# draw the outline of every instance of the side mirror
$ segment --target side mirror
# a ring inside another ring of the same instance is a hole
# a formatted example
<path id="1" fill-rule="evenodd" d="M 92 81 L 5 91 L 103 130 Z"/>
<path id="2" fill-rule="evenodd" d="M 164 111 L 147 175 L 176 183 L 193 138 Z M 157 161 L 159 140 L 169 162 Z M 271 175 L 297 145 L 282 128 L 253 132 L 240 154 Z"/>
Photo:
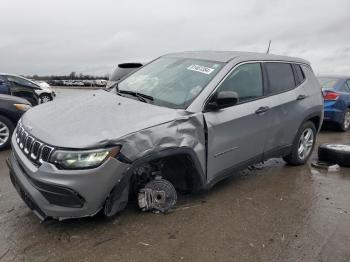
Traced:
<path id="1" fill-rule="evenodd" d="M 233 106 L 237 104 L 239 100 L 239 97 L 237 93 L 233 91 L 221 91 L 215 94 L 205 108 L 208 109 L 206 110 L 213 111 L 218 110 L 224 108 Z"/>

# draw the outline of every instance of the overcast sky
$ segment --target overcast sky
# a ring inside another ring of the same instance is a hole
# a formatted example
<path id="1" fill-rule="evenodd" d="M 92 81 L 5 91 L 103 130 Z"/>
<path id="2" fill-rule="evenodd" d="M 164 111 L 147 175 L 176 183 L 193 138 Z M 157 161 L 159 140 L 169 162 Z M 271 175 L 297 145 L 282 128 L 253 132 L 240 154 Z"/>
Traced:
<path id="1" fill-rule="evenodd" d="M 149 0 L 145 1 L 117 0 L 0 0 L 0 72 L 8 72 L 20 74 L 63 74 L 75 71 L 79 73 L 102 74 L 110 73 L 115 65 L 121 62 L 140 61 L 147 61 L 168 52 L 191 50 L 229 50 L 265 52 L 270 38 L 272 40 L 271 53 L 303 57 L 310 61 L 316 73 L 327 73 L 350 74 L 350 0 L 322 0 L 244 0 L 240 1 L 228 0 Z"/>

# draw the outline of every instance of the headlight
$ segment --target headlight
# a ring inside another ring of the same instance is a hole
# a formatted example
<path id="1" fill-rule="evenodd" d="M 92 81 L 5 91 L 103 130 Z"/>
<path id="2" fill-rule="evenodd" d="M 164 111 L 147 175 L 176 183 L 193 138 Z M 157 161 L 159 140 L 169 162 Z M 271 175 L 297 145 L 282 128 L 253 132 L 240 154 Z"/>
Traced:
<path id="1" fill-rule="evenodd" d="M 118 146 L 113 148 L 107 149 L 92 150 L 80 151 L 68 151 L 58 150 L 54 152 L 50 159 L 50 161 L 60 168 L 65 169 L 81 169 L 92 168 L 96 167 L 100 165 L 104 162 L 110 157 L 114 157 L 118 155 L 122 147 Z"/>
<path id="2" fill-rule="evenodd" d="M 30 109 L 31 107 L 30 105 L 26 104 L 14 104 L 14 105 L 16 108 L 17 109 L 21 111 L 26 111 Z"/>

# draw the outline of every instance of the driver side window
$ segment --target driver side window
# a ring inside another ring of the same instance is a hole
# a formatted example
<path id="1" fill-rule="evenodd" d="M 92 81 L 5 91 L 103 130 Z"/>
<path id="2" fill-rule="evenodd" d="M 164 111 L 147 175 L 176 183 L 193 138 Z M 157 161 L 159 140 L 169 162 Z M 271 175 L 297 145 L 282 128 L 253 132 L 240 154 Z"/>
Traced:
<path id="1" fill-rule="evenodd" d="M 238 97 L 238 104 L 253 100 L 263 96 L 263 83 L 262 72 L 260 63 L 248 63 L 237 67 L 224 81 L 218 89 L 218 91 L 232 91 L 237 93 Z"/>

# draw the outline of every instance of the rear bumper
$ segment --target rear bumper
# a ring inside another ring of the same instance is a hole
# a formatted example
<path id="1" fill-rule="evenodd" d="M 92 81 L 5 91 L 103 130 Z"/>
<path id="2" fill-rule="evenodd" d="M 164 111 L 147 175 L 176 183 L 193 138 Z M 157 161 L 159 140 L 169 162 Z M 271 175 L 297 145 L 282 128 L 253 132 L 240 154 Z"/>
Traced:
<path id="1" fill-rule="evenodd" d="M 39 167 L 32 164 L 22 152 L 12 137 L 12 151 L 8 163 L 12 183 L 24 201 L 40 219 L 52 218 L 61 220 L 69 218 L 75 218 L 95 215 L 103 206 L 106 199 L 112 190 L 116 187 L 120 190 L 124 189 L 118 187 L 129 169 L 129 165 L 123 163 L 115 159 L 109 159 L 104 164 L 97 168 L 86 170 L 74 170 L 76 171 L 59 170 L 53 165 L 45 162 Z"/>

